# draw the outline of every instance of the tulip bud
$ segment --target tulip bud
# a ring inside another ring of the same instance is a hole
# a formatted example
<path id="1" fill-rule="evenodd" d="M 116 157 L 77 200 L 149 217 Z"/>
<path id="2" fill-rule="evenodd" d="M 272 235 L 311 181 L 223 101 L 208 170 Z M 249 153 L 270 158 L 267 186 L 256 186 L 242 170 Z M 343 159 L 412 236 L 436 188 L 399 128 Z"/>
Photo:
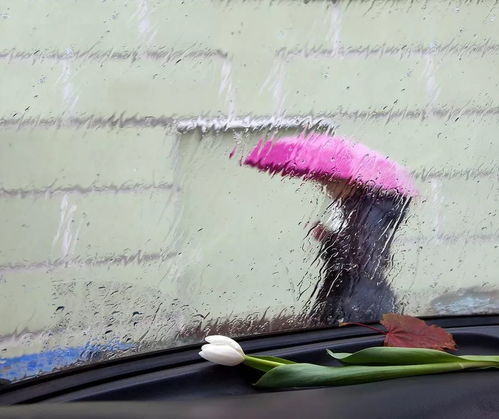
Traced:
<path id="1" fill-rule="evenodd" d="M 222 365 L 233 366 L 240 364 L 245 360 L 245 355 L 239 344 L 235 341 L 225 336 L 216 335 L 206 337 L 206 341 L 210 344 L 203 345 L 199 354 L 203 358 L 211 362 Z"/>

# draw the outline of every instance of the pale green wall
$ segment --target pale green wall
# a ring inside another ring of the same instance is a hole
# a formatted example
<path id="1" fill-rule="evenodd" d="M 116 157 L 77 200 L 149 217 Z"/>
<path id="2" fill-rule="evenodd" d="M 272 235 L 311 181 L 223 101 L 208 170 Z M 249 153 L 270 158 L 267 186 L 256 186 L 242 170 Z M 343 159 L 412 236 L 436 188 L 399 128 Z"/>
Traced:
<path id="1" fill-rule="evenodd" d="M 328 117 L 338 134 L 353 137 L 407 166 L 415 174 L 422 193 L 412 205 L 409 218 L 396 240 L 391 279 L 408 312 L 427 315 L 451 310 L 431 303 L 433 299 L 448 293 L 451 306 L 461 294 L 471 296 L 463 311 L 498 311 L 498 244 L 499 64 L 499 10 L 494 1 L 205 1 L 0 0 L 0 336 L 0 347 L 8 355 L 54 346 L 116 339 L 143 342 L 165 340 L 168 346 L 177 332 L 205 315 L 207 320 L 230 315 L 241 318 L 256 313 L 300 313 L 319 274 L 314 259 L 318 244 L 306 238 L 306 222 L 316 220 L 327 203 L 317 186 L 267 176 L 239 166 L 238 161 L 260 137 L 276 132 L 235 130 L 219 133 L 176 128 L 214 118 L 253 121 L 255 117 Z M 227 159 L 234 145 L 238 145 L 235 158 Z M 299 126 L 277 134 L 300 132 Z"/>

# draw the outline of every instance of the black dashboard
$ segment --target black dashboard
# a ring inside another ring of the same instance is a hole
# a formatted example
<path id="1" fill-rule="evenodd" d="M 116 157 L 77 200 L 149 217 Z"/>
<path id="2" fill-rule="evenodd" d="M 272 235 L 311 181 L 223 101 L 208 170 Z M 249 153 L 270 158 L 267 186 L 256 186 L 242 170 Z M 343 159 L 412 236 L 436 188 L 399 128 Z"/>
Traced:
<path id="1" fill-rule="evenodd" d="M 283 417 L 346 418 L 499 418 L 499 371 L 490 370 L 413 377 L 352 386 L 264 391 L 255 389 L 251 384 L 256 381 L 259 373 L 244 366 L 230 367 L 212 365 L 198 358 L 199 346 L 183 348 L 127 358 L 61 372 L 43 378 L 3 387 L 0 391 L 0 418 L 230 418 L 279 418 Z M 382 344 L 382 337 L 363 328 L 347 327 L 276 335 L 240 340 L 245 352 L 263 355 L 274 355 L 294 360 L 328 365 L 334 362 L 324 351 L 328 348 L 343 352 L 353 352 L 369 346 Z M 453 334 L 458 345 L 458 354 L 499 354 L 499 316 L 474 316 L 468 317 L 428 320 L 445 328 Z"/>

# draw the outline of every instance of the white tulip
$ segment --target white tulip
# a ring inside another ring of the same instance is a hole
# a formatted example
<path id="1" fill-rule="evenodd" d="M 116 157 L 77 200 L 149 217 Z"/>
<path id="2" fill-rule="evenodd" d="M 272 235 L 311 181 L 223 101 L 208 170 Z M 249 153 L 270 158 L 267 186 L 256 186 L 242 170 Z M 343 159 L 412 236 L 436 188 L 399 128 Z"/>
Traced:
<path id="1" fill-rule="evenodd" d="M 200 356 L 208 361 L 218 364 L 228 366 L 234 366 L 242 363 L 245 359 L 245 355 L 242 349 L 238 343 L 232 339 L 225 336 L 216 335 L 206 337 L 207 344 L 203 345 L 199 354 Z"/>

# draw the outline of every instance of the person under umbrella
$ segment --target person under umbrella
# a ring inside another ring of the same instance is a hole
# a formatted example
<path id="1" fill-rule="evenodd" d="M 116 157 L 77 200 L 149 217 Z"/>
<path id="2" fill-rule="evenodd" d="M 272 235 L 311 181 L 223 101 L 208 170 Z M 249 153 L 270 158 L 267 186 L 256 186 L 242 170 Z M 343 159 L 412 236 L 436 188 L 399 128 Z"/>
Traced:
<path id="1" fill-rule="evenodd" d="M 243 162 L 245 164 L 273 174 L 279 173 L 284 176 L 297 176 L 321 183 L 333 203 L 342 210 L 343 220 L 339 231 L 331 231 L 319 223 L 312 230 L 313 236 L 321 242 L 320 255 L 324 262 L 321 268 L 321 280 L 316 285 L 314 302 L 310 313 L 312 320 L 319 324 L 329 325 L 339 321 L 377 321 L 384 313 L 397 311 L 397 304 L 394 293 L 387 279 L 387 270 L 390 265 L 390 248 L 395 232 L 402 222 L 411 199 L 417 192 L 411 177 L 403 167 L 362 144 L 353 142 L 341 137 L 313 133 L 305 135 L 260 141 Z"/>

